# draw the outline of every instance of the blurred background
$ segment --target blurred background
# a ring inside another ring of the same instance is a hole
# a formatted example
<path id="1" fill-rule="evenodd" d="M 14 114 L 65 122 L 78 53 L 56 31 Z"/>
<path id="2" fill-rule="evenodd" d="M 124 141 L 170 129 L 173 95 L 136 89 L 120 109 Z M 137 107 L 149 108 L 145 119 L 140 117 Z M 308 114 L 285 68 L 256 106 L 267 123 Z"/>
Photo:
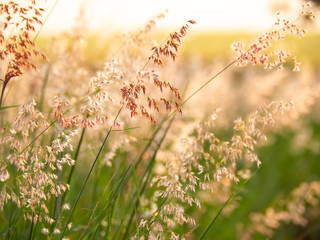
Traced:
<path id="1" fill-rule="evenodd" d="M 262 0 L 258 1 L 252 0 L 245 0 L 241 1 L 233 0 L 219 1 L 201 0 L 196 3 L 190 0 L 175 0 L 177 1 L 164 0 L 160 2 L 152 0 L 137 0 L 133 1 L 123 0 L 116 1 L 102 0 L 88 0 L 84 1 L 70 0 L 66 2 L 60 1 L 49 1 L 44 5 L 45 9 L 49 9 L 56 4 L 56 6 L 42 31 L 49 33 L 53 31 L 63 31 L 69 29 L 72 25 L 78 12 L 79 6 L 84 5 L 86 10 L 88 28 L 92 31 L 102 31 L 106 33 L 117 31 L 129 31 L 142 25 L 150 18 L 160 13 L 168 11 L 165 18 L 159 24 L 159 28 L 174 29 L 184 24 L 187 20 L 192 19 L 196 20 L 198 25 L 194 31 L 218 31 L 227 32 L 232 31 L 259 32 L 263 29 L 270 28 L 275 19 L 276 13 L 279 12 L 285 13 L 287 17 L 296 17 L 300 7 L 300 1 L 292 0 Z"/>
<path id="2" fill-rule="evenodd" d="M 135 31 L 142 27 L 150 19 L 164 12 L 165 17 L 155 22 L 157 30 L 153 37 L 156 43 L 163 41 L 167 34 L 174 31 L 192 18 L 198 23 L 192 27 L 192 31 L 184 42 L 179 56 L 197 56 L 205 60 L 224 58 L 231 53 L 231 44 L 236 41 L 250 42 L 260 34 L 271 29 L 277 18 L 277 14 L 281 12 L 281 17 L 288 19 L 295 20 L 301 11 L 301 3 L 312 2 L 316 5 L 318 1 L 280 0 L 262 0 L 258 1 L 252 0 L 236 1 L 238 0 L 216 1 L 202 0 L 196 3 L 189 0 L 183 1 L 179 0 L 175 1 L 165 0 L 160 2 L 144 0 L 130 1 L 123 0 L 117 1 L 91 0 L 69 0 L 65 1 L 47 1 L 42 4 L 47 13 L 52 10 L 41 32 L 38 44 L 43 46 L 42 42 L 49 39 L 53 35 L 64 33 L 73 27 L 79 15 L 79 8 L 83 10 L 81 17 L 83 32 L 87 36 L 86 53 L 89 63 L 93 59 L 101 59 L 106 51 L 110 50 L 110 46 L 117 35 Z M 320 48 L 311 48 L 310 42 L 319 41 L 319 21 L 309 22 L 305 21 L 303 26 L 308 28 L 310 34 L 304 39 L 297 41 L 289 36 L 288 45 L 295 50 L 295 54 L 299 56 L 304 52 L 313 64 L 320 65 L 318 56 Z"/>

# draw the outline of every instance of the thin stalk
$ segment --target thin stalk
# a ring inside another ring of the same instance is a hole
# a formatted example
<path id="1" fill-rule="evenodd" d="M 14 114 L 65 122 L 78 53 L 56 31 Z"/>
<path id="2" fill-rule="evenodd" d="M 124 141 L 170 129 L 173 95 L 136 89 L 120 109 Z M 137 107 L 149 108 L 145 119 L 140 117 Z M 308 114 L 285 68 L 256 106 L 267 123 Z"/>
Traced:
<path id="1" fill-rule="evenodd" d="M 70 185 L 71 183 L 74 171 L 76 165 L 80 150 L 83 140 L 86 129 L 87 128 L 83 128 L 81 134 L 77 147 L 75 154 L 73 158 L 74 161 L 75 159 L 75 164 L 72 166 L 68 177 L 67 184 Z M 65 192 L 63 195 L 61 203 L 63 206 L 67 193 L 69 192 Z"/>
<path id="2" fill-rule="evenodd" d="M 126 239 L 129 232 L 132 221 L 135 214 L 137 214 L 137 210 L 139 203 L 139 199 L 137 199 L 134 205 L 134 207 L 129 218 L 129 220 L 126 226 L 126 230 L 124 234 L 122 240 Z M 141 189 L 140 190 L 140 194 L 142 195 L 144 191 L 148 181 L 151 174 L 152 166 L 154 162 L 153 160 L 151 163 L 150 161 L 150 167 L 148 169 L 147 174 L 148 174 L 146 179 L 143 183 L 143 185 Z M 153 159 L 152 157 L 152 160 L 155 159 L 155 154 Z M 135 193 L 134 198 L 137 196 Z M 143 179 L 142 177 L 141 180 Z"/>
<path id="3" fill-rule="evenodd" d="M 46 67 L 45 74 L 43 79 L 43 83 L 41 91 L 41 94 L 39 102 L 39 111 L 42 112 L 44 99 L 45 95 L 45 90 L 48 82 L 50 69 L 51 69 L 51 65 L 49 63 Z"/>
<path id="4" fill-rule="evenodd" d="M 32 238 L 33 231 L 34 221 L 34 212 L 32 215 L 32 220 L 30 228 L 29 235 L 28 239 L 31 240 Z"/>
<path id="5" fill-rule="evenodd" d="M 116 169 L 108 182 L 108 183 L 101 198 L 100 198 L 101 200 L 109 187 L 111 183 L 114 179 L 116 174 L 118 171 L 118 169 Z M 92 223 L 94 220 L 91 221 L 90 219 L 93 219 L 93 215 L 96 209 L 96 207 L 92 212 L 90 218 L 86 227 L 81 235 L 82 236 L 84 236 L 84 234 L 89 227 Z M 100 200 L 98 200 L 96 205 L 97 207 L 100 202 Z M 101 212 L 97 215 L 97 217 L 96 218 L 100 216 Z M 82 239 L 82 237 L 79 238 Z M 112 192 L 111 190 L 110 192 Z"/>
<path id="6" fill-rule="evenodd" d="M 142 159 L 143 156 L 150 147 L 153 142 L 154 142 L 154 139 L 158 133 L 159 133 L 161 128 L 156 128 L 156 129 L 153 133 L 149 139 L 150 139 L 141 152 L 135 159 L 134 167 L 137 169 L 138 165 L 141 163 Z M 124 220 L 124 218 L 130 206 L 131 205 L 128 205 L 123 214 L 121 222 L 125 221 Z M 115 239 L 118 234 L 120 227 L 119 225 L 115 231 L 115 233 L 113 239 Z M 129 171 L 126 181 L 127 182 L 129 178 L 130 178 L 133 173 L 132 170 L 130 173 Z"/>
<path id="7" fill-rule="evenodd" d="M 120 188 L 121 185 L 122 187 L 123 179 L 124 181 L 126 175 L 132 166 L 132 164 L 130 164 L 123 175 L 120 182 L 119 183 L 113 193 L 103 213 L 100 219 L 95 232 L 92 238 L 93 240 L 95 236 L 104 217 L 107 211 L 111 205 L 112 201 L 114 198 L 116 194 Z"/>
<path id="8" fill-rule="evenodd" d="M 118 194 L 118 196 L 113 207 L 113 211 L 110 211 L 110 214 L 108 216 L 108 221 L 109 223 L 113 220 L 111 219 L 114 219 L 118 206 L 120 198 L 120 194 Z M 108 224 L 107 227 L 106 232 L 109 233 L 110 227 L 111 224 Z"/>
<path id="9" fill-rule="evenodd" d="M 105 138 L 94 161 L 88 174 L 83 185 L 79 194 L 76 200 L 76 202 L 74 206 L 62 233 L 60 239 L 62 239 L 65 233 L 67 227 L 70 222 L 76 207 L 81 197 L 85 187 L 94 168 L 100 155 L 105 144 L 107 140 L 108 139 L 113 127 L 113 125 L 111 125 Z M 118 112 L 114 120 L 115 123 L 117 119 L 123 108 L 124 107 L 121 107 Z"/>
<path id="10" fill-rule="evenodd" d="M 39 225 L 39 221 L 37 221 L 34 228 L 34 231 L 32 239 L 35 239 L 36 238 L 37 230 Z"/>
<path id="11" fill-rule="evenodd" d="M 61 192 L 59 193 L 58 191 L 57 201 L 56 210 L 57 208 L 56 214 L 57 212 L 56 216 L 57 220 L 56 219 L 57 223 L 57 229 L 60 230 L 60 222 L 61 206 Z M 59 187 L 60 190 L 61 188 L 60 189 L 61 182 L 61 171 L 62 170 L 58 169 L 58 177 L 57 184 Z M 59 231 L 57 234 L 57 239 L 59 239 Z"/>
<path id="12" fill-rule="evenodd" d="M 198 239 L 199 240 L 203 239 L 203 238 L 211 227 L 217 218 L 225 207 L 229 202 L 233 196 L 234 194 L 234 192 L 232 192 L 232 193 L 224 204 L 220 209 L 218 213 L 216 215 L 212 220 L 205 230 L 202 234 Z"/>
<path id="13" fill-rule="evenodd" d="M 116 175 L 116 174 L 120 168 L 119 166 L 119 168 L 115 170 L 107 185 L 101 198 L 100 198 L 101 200 L 109 187 L 111 183 L 111 181 L 113 181 Z M 128 178 L 128 176 L 131 172 L 127 173 L 126 173 L 118 178 L 120 179 L 116 184 L 117 188 L 120 181 L 121 183 L 126 182 L 127 182 Z M 94 221 L 95 220 L 90 221 L 90 219 L 86 227 L 86 228 L 81 235 L 80 240 L 83 237 L 85 232 Z M 98 218 L 106 213 L 106 209 L 105 211 L 98 213 L 96 218 Z M 108 205 L 108 201 L 112 201 L 114 197 L 114 196 L 115 195 L 111 196 L 105 204 L 108 209 L 107 203 Z M 93 210 L 93 211 L 90 218 L 91 220 L 95 210 Z M 99 225 L 103 219 L 103 217 L 102 217 L 99 222 Z M 113 194 L 114 190 L 109 191 L 112 192 L 109 194 Z M 125 171 L 131 170 L 130 169 L 131 164 L 129 167 L 130 168 Z M 100 200 L 96 203 L 99 204 Z M 106 207 L 102 207 L 103 210 Z M 126 177 L 126 179 L 122 179 L 125 177 Z M 119 194 L 117 198 L 119 199 Z M 118 190 L 117 190 L 118 192 L 120 191 Z M 124 186 L 119 186 L 122 187 Z M 109 229 L 109 224 L 108 227 Z"/>
<path id="14" fill-rule="evenodd" d="M 140 128 L 140 126 L 136 127 L 134 127 L 126 128 L 122 129 L 112 130 L 112 132 L 122 132 L 126 131 Z"/>
<path id="15" fill-rule="evenodd" d="M 6 240 L 8 235 L 9 237 L 9 233 L 11 236 L 12 234 L 13 229 L 12 231 L 13 225 L 12 226 L 13 222 L 13 204 L 11 201 L 10 206 L 10 210 L 9 221 L 9 225 L 7 229 L 8 229 L 6 235 L 5 234 L 5 238 Z M 0 234 L 4 234 L 2 233 L 4 232 L 0 233 Z"/>
<path id="16" fill-rule="evenodd" d="M 233 196 L 237 194 L 242 187 L 246 184 L 247 184 L 250 179 L 255 176 L 256 172 L 260 169 L 258 168 L 252 175 L 251 177 L 247 179 L 239 186 L 233 191 L 227 200 L 224 204 L 220 209 L 216 215 L 212 220 L 210 223 L 198 239 L 199 240 L 203 239 L 203 238 L 216 220 L 221 213 L 222 211 L 229 202 Z"/>
<path id="17" fill-rule="evenodd" d="M 16 225 L 14 225 L 11 230 L 10 232 L 10 236 L 9 236 L 8 240 L 11 240 L 15 231 L 16 227 Z M 7 235 L 6 236 L 7 238 Z"/>
<path id="18" fill-rule="evenodd" d="M 231 62 L 216 74 L 208 80 L 194 92 L 185 100 L 182 102 L 181 106 L 182 106 L 188 101 L 196 94 L 211 82 L 217 77 L 220 75 L 230 67 L 237 62 L 237 59 Z"/>
<path id="19" fill-rule="evenodd" d="M 55 120 L 47 127 L 37 136 L 24 148 L 21 150 L 19 154 L 21 154 L 30 146 L 43 134 L 58 120 Z"/>
<path id="20" fill-rule="evenodd" d="M 137 206 L 138 205 L 140 204 L 141 206 L 141 203 L 140 190 L 137 176 L 135 168 L 133 166 L 133 171 L 134 177 L 136 188 L 136 193 L 138 197 L 138 202 Z"/>
<path id="21" fill-rule="evenodd" d="M 93 186 L 90 187 L 91 193 L 91 204 L 90 209 L 94 208 L 95 204 L 95 200 L 96 196 L 98 190 L 97 189 L 99 181 L 99 178 L 97 177 L 93 179 Z M 95 169 L 94 174 L 96 176 L 100 176 L 100 172 L 99 170 L 101 169 L 97 168 L 99 169 Z"/>
<path id="22" fill-rule="evenodd" d="M 146 169 L 145 170 L 139 182 L 139 186 L 143 186 L 142 187 L 140 190 L 140 195 L 143 195 L 144 191 L 148 181 L 151 174 L 152 168 L 153 165 L 157 154 L 169 130 L 173 122 L 174 118 L 172 118 L 167 127 L 154 152 L 153 155 L 150 159 Z M 130 217 L 125 229 L 126 229 L 123 239 L 126 239 L 127 235 L 128 234 L 135 211 L 139 203 L 138 199 L 137 199 L 134 205 L 135 206 L 131 213 Z M 128 202 L 133 202 L 137 195 L 135 194 L 133 198 Z M 148 177 L 143 181 L 146 176 Z"/>
<path id="23" fill-rule="evenodd" d="M 95 209 L 92 212 L 90 218 L 88 222 L 79 239 L 82 239 L 83 237 L 87 237 L 87 235 L 91 233 L 94 230 L 90 230 L 89 233 L 85 234 L 90 225 L 92 225 L 95 220 L 99 218 L 102 214 L 103 210 L 107 204 L 108 202 L 108 201 L 106 202 L 102 208 L 102 209 L 97 215 L 94 219 L 93 216 L 95 212 L 97 207 L 100 203 L 104 197 L 107 191 L 107 190 L 111 184 L 111 183 L 115 178 L 116 174 L 120 168 L 120 166 L 112 172 L 113 173 L 108 182 L 106 188 L 105 188 L 103 193 L 97 202 Z M 121 175 L 120 176 L 116 184 L 114 185 L 118 186 L 117 185 L 121 180 L 123 176 Z M 109 193 L 110 193 L 108 197 L 105 197 L 108 199 L 112 193 L 113 192 L 113 188 Z M 126 163 L 124 158 L 123 163 Z M 123 169 L 124 171 L 127 169 L 124 169 L 125 167 Z M 123 166 L 121 163 L 120 165 Z M 93 229 L 93 228 L 94 227 L 90 228 Z M 123 172 L 121 173 L 122 174 L 123 174 Z M 125 175 L 124 176 L 125 178 Z M 119 197 L 118 198 L 119 200 Z"/>
<path id="24" fill-rule="evenodd" d="M 12 239 L 14 234 L 16 234 L 17 237 L 17 234 L 15 233 L 19 232 L 21 232 L 16 230 L 17 226 L 20 226 L 21 228 L 21 224 L 18 225 L 17 223 L 20 218 L 21 220 L 21 214 L 22 210 L 19 208 L 17 209 L 16 207 L 17 212 L 14 217 L 15 219 L 14 218 L 14 223 L 11 223 L 10 226 L 10 231 L 11 229 L 10 235 L 8 239 L 8 240 Z M 1 234 L 3 234 L 3 232 L 0 233 Z"/>
<path id="25" fill-rule="evenodd" d="M 79 240 L 81 240 L 82 239 L 90 224 L 87 224 L 87 225 L 82 233 L 79 238 Z M 92 213 L 90 217 L 89 216 L 89 221 L 88 222 L 90 223 L 92 221 L 93 215 Z M 97 202 L 94 209 L 93 210 L 94 213 L 97 208 L 99 203 L 100 202 Z"/>
<path id="26" fill-rule="evenodd" d="M 11 105 L 13 106 L 8 106 L 0 107 L 0 110 L 3 110 L 11 108 L 16 108 L 20 106 L 21 105 Z"/>
<path id="27" fill-rule="evenodd" d="M 7 83 L 5 80 L 2 86 L 1 94 L 0 101 L 0 107 L 2 107 L 2 105 L 4 94 L 5 89 L 7 85 Z"/>
<path id="28" fill-rule="evenodd" d="M 39 35 L 44 25 L 47 21 L 49 17 L 52 13 L 56 6 L 59 1 L 60 0 L 56 0 L 56 1 L 46 17 L 43 23 L 43 25 L 42 23 L 36 35 L 33 40 L 33 42 L 35 42 Z"/>

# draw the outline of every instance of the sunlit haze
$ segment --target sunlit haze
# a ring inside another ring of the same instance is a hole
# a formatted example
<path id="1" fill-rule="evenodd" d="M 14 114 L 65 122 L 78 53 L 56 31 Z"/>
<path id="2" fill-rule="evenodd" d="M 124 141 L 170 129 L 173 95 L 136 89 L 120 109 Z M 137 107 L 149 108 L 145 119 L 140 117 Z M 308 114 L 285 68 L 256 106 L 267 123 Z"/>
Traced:
<path id="1" fill-rule="evenodd" d="M 71 26 L 77 14 L 81 4 L 85 4 L 86 13 L 88 24 L 90 30 L 101 30 L 107 32 L 118 30 L 129 30 L 135 27 L 139 27 L 151 17 L 168 10 L 166 17 L 159 25 L 162 27 L 174 27 L 179 26 L 191 18 L 198 22 L 197 30 L 215 30 L 219 31 L 240 30 L 252 31 L 259 30 L 270 27 L 274 21 L 275 17 L 271 10 L 271 3 L 275 3 L 275 1 L 261 0 L 226 0 L 222 1 L 208 0 L 202 0 L 196 1 L 192 0 L 163 0 L 159 1 L 149 0 L 120 0 L 116 1 L 104 0 L 90 0 L 86 1 L 72 0 L 64 1 L 60 0 L 57 4 L 45 25 L 43 31 L 48 32 L 59 30 L 61 31 L 65 30 Z M 48 13 L 53 6 L 55 1 L 48 1 L 45 7 Z"/>

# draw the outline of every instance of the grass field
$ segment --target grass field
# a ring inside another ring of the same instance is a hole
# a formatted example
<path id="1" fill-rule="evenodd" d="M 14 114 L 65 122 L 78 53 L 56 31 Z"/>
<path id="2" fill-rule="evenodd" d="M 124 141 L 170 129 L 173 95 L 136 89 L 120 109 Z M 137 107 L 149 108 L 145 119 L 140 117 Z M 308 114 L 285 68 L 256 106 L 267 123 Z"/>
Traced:
<path id="1" fill-rule="evenodd" d="M 24 19 L 16 30 L 4 29 L 0 36 L 1 52 L 0 150 L 0 239 L 229 239 L 320 239 L 320 129 L 319 100 L 320 36 L 315 29 L 301 39 L 297 36 L 303 32 L 300 26 L 281 21 L 278 30 L 263 33 L 192 33 L 195 23 L 191 20 L 174 32 L 157 31 L 152 21 L 144 27 L 125 34 L 119 33 L 106 37 L 98 33 L 83 32 L 81 18 L 75 24 L 75 28 L 64 34 L 49 36 L 40 35 L 34 42 L 27 33 L 35 34 L 27 23 L 37 24 L 40 10 L 32 1 L 29 10 L 15 11 L 16 4 L 10 3 L 0 11 L 9 16 L 0 21 L 9 24 L 13 16 Z M 26 21 L 24 11 L 35 17 Z M 285 36 L 284 41 L 278 41 L 279 36 Z M 244 45 L 234 43 L 241 41 Z"/>
<path id="2" fill-rule="evenodd" d="M 229 32 L 221 33 L 215 33 L 205 32 L 203 33 L 194 33 L 186 39 L 179 54 L 181 58 L 185 59 L 198 57 L 200 61 L 209 62 L 216 60 L 225 60 L 233 57 L 231 46 L 235 41 L 241 41 L 249 43 L 255 39 L 259 34 L 247 33 L 233 33 Z M 319 57 L 320 52 L 319 48 L 314 48 L 320 40 L 320 34 L 314 34 L 312 33 L 307 35 L 303 38 L 299 39 L 294 36 L 288 36 L 285 42 L 286 48 L 292 52 L 294 52 L 296 56 L 305 62 L 309 63 L 315 67 L 320 67 L 320 62 Z M 93 33 L 86 37 L 86 41 L 85 48 L 83 49 L 85 58 L 87 62 L 86 64 L 93 64 L 97 62 L 102 63 L 107 55 L 112 51 L 117 51 L 112 48 L 117 44 L 117 40 L 116 36 L 121 34 L 114 34 L 114 36 L 101 38 L 98 33 Z M 48 44 L 53 39 L 49 36 L 41 36 L 37 41 L 38 46 L 42 49 L 48 49 Z M 158 33 L 153 38 L 158 42 L 162 42 L 166 35 L 165 31 L 162 33 Z"/>

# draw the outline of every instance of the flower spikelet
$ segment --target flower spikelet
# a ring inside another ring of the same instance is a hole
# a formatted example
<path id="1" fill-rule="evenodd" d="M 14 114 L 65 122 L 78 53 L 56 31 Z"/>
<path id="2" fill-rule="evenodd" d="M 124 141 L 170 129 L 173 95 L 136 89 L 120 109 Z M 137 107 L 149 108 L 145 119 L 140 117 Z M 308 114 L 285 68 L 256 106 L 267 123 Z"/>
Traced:
<path id="1" fill-rule="evenodd" d="M 154 64 L 158 65 L 162 65 L 162 61 L 160 58 L 161 56 L 170 57 L 174 62 L 177 56 L 178 48 L 180 47 L 181 41 L 182 38 L 185 37 L 189 29 L 189 24 L 195 24 L 197 23 L 193 20 L 189 20 L 186 24 L 182 26 L 179 30 L 173 33 L 171 33 L 169 38 L 166 42 L 164 46 L 158 46 L 160 47 L 155 46 L 151 49 L 153 53 L 149 59 L 149 60 L 153 60 Z"/>
<path id="2" fill-rule="evenodd" d="M 298 27 L 295 23 L 285 19 L 278 17 L 275 26 L 280 30 L 275 30 L 264 33 L 259 37 L 256 41 L 249 45 L 246 51 L 242 43 L 238 42 L 233 43 L 232 48 L 234 51 L 238 53 L 239 57 L 236 58 L 236 64 L 239 66 L 245 66 L 250 63 L 254 65 L 258 64 L 263 65 L 266 69 L 270 69 L 277 66 L 281 66 L 291 54 L 284 50 L 274 51 L 269 51 L 271 48 L 273 42 L 279 41 L 284 39 L 286 35 L 290 34 L 294 34 L 299 36 L 299 38 L 303 37 L 306 31 Z M 294 57 L 293 62 L 295 65 L 293 71 L 299 71 L 299 64 Z"/>
<path id="3" fill-rule="evenodd" d="M 29 103 L 21 106 L 13 128 L 4 130 L 1 138 L 2 144 L 7 144 L 11 152 L 7 157 L 7 164 L 11 167 L 6 169 L 5 165 L 1 164 L 1 180 L 4 184 L 0 196 L 0 208 L 2 209 L 5 203 L 10 199 L 19 207 L 23 207 L 23 213 L 25 218 L 35 221 L 45 221 L 51 225 L 54 221 L 50 216 L 49 210 L 47 206 L 48 202 L 52 197 L 52 195 L 57 196 L 63 192 L 67 191 L 70 187 L 66 184 L 57 184 L 57 169 L 62 170 L 64 165 L 73 166 L 75 162 L 68 153 L 64 152 L 73 149 L 71 142 L 72 138 L 76 133 L 72 131 L 66 132 L 58 132 L 53 141 L 48 146 L 40 146 L 36 144 L 23 148 L 29 140 L 29 136 L 34 133 L 37 129 L 48 125 L 39 111 L 35 109 L 35 101 L 30 101 Z M 12 178 L 12 181 L 7 181 L 9 176 Z"/>
<path id="4" fill-rule="evenodd" d="M 127 83 L 120 89 L 122 97 L 123 104 L 130 112 L 131 117 L 135 117 L 140 115 L 150 120 L 154 124 L 156 125 L 156 120 L 154 115 L 149 111 L 153 109 L 156 112 L 160 112 L 160 104 L 164 106 L 166 111 L 169 112 L 173 110 L 173 108 L 177 109 L 181 114 L 182 112 L 180 106 L 178 102 L 181 98 L 179 90 L 166 81 L 161 81 L 159 75 L 155 71 L 151 70 L 152 71 L 139 72 L 136 74 L 135 81 L 131 81 Z M 169 100 L 166 99 L 164 93 L 166 89 L 175 97 L 175 101 Z M 151 89 L 157 88 L 160 96 L 156 99 L 154 96 L 154 90 Z"/>
<path id="5" fill-rule="evenodd" d="M 44 9 L 36 7 L 36 1 L 31 1 L 31 4 L 27 7 L 23 7 L 13 1 L 0 4 L 0 15 L 4 16 L 4 21 L 1 26 L 0 37 L 0 44 L 1 48 L 0 53 L 0 61 L 7 61 L 8 63 L 7 70 L 4 77 L 3 90 L 5 87 L 12 78 L 22 76 L 24 68 L 29 70 L 36 69 L 38 68 L 32 61 L 32 56 L 40 56 L 45 59 L 47 59 L 45 55 L 35 48 L 35 44 L 30 37 L 30 33 L 35 31 L 37 26 L 42 25 L 41 17 Z"/>

